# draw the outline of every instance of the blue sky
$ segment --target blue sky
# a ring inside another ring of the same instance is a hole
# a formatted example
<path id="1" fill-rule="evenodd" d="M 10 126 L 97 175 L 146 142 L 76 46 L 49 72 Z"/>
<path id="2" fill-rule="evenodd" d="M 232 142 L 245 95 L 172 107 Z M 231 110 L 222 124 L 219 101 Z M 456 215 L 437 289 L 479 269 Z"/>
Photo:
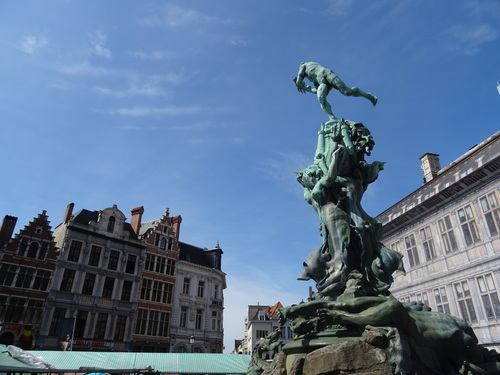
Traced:
<path id="1" fill-rule="evenodd" d="M 243 337 L 243 322 L 248 304 L 291 304 L 307 298 L 310 283 L 296 280 L 309 253 L 321 244 L 316 213 L 302 198 L 302 188 L 293 174 L 312 162 L 320 123 L 327 120 L 314 95 L 298 93 L 292 81 L 301 61 L 316 61 L 335 71 L 350 86 L 358 86 L 379 96 L 376 108 L 363 98 L 348 98 L 335 91 L 328 96 L 335 115 L 366 124 L 377 142 L 369 161 L 387 161 L 385 169 L 364 195 L 363 208 L 374 217 L 422 185 L 419 157 L 428 152 L 440 154 L 443 167 L 500 128 L 500 97 L 495 87 L 500 78 L 500 3 L 496 0 L 459 1 L 351 0 L 303 2 L 294 0 L 76 1 L 67 0 L 35 1 L 0 1 L 0 125 L 0 156 L 3 179 L 0 189 L 0 214 L 19 217 L 16 233 L 41 210 L 46 210 L 54 227 L 62 221 L 67 203 L 75 202 L 75 209 L 99 210 L 116 204 L 129 218 L 132 207 L 145 206 L 144 221 L 159 218 L 168 206 L 172 215 L 182 215 L 181 240 L 208 249 L 218 242 L 224 251 L 223 264 L 228 286 L 225 292 L 225 351 L 231 351 L 234 340 Z"/>

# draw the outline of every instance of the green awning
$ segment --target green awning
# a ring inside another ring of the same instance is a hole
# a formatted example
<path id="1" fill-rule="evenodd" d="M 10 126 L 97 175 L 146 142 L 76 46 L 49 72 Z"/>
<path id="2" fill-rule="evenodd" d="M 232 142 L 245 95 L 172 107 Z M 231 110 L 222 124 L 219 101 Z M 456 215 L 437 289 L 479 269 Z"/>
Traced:
<path id="1" fill-rule="evenodd" d="M 27 351 L 35 356 L 41 357 L 55 369 L 38 371 L 55 373 L 66 372 L 74 373 L 91 372 L 114 373 L 120 372 L 124 373 L 143 372 L 156 372 L 172 374 L 246 374 L 250 360 L 250 355 L 228 354 L 180 353 L 143 353 L 121 352 L 90 352 L 68 351 Z M 14 362 L 2 363 L 8 359 L 4 356 L 0 356 L 0 368 L 5 372 L 6 367 L 24 367 L 26 372 L 34 372 L 33 367 L 25 366 L 17 361 L 17 366 Z"/>

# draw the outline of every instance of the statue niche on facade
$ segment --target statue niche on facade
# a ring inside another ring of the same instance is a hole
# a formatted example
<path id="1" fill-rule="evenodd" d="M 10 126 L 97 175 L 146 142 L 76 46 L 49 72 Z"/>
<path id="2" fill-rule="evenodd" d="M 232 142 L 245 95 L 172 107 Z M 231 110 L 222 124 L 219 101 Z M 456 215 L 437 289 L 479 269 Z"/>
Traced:
<path id="1" fill-rule="evenodd" d="M 299 280 L 315 280 L 317 289 L 316 298 L 310 301 L 276 310 L 281 322 L 289 321 L 295 336 L 294 341 L 282 347 L 287 369 L 281 369 L 277 363 L 272 366 L 264 366 L 254 358 L 248 374 L 255 375 L 263 371 L 266 375 L 286 373 L 292 369 L 297 372 L 298 360 L 307 360 L 307 354 L 326 347 L 361 341 L 369 331 L 382 335 L 390 343 L 380 349 L 386 359 L 384 363 L 395 374 L 499 374 L 497 367 L 498 355 L 479 346 L 471 327 L 463 320 L 430 310 L 428 306 L 414 303 L 404 304 L 396 300 L 389 292 L 395 271 L 404 272 L 401 254 L 385 247 L 380 242 L 383 226 L 362 209 L 361 200 L 369 184 L 375 181 L 385 164 L 381 162 L 368 163 L 364 158 L 371 154 L 375 143 L 371 133 L 362 123 L 335 117 L 326 98 L 332 88 L 347 96 L 364 97 L 375 106 L 379 98 L 356 87 L 349 88 L 333 71 L 313 62 L 301 63 L 294 81 L 298 91 L 315 93 L 329 120 L 320 126 L 316 151 L 311 165 L 297 173 L 297 180 L 303 187 L 305 199 L 318 214 L 321 244 L 305 261 Z M 333 364 L 328 373 L 340 373 L 335 367 L 336 358 L 326 357 Z M 311 81 L 313 86 L 306 85 L 304 79 Z"/>

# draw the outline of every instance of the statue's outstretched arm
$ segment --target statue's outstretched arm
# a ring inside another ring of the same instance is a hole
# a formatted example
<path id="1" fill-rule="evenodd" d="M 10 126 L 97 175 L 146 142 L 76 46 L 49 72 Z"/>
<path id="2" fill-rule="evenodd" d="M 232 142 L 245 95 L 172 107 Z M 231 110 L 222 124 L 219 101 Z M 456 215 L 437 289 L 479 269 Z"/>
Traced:
<path id="1" fill-rule="evenodd" d="M 298 77 L 297 77 L 293 79 L 299 92 L 304 93 L 308 92 L 315 93 L 317 92 L 316 88 L 311 87 L 313 86 L 307 85 L 305 84 L 303 80 L 298 81 Z"/>
<path id="2" fill-rule="evenodd" d="M 303 93 L 307 92 L 316 93 L 317 91 L 316 89 L 311 86 L 305 84 L 303 80 L 306 76 L 306 68 L 304 64 L 301 64 L 298 71 L 297 75 L 294 79 L 295 84 L 299 92 Z"/>

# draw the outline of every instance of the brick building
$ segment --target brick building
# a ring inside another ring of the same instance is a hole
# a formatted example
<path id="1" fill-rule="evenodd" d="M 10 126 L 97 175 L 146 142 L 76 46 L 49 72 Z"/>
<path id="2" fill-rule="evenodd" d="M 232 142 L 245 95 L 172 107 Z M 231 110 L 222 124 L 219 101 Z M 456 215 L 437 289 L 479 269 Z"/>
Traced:
<path id="1" fill-rule="evenodd" d="M 5 216 L 0 231 L 0 319 L 3 323 L 0 333 L 0 344 L 13 344 L 25 349 L 30 349 L 36 340 L 43 322 L 42 315 L 45 310 L 58 255 L 49 220 L 45 210 L 23 228 L 15 237 L 11 238 L 17 221 L 17 217 Z"/>

